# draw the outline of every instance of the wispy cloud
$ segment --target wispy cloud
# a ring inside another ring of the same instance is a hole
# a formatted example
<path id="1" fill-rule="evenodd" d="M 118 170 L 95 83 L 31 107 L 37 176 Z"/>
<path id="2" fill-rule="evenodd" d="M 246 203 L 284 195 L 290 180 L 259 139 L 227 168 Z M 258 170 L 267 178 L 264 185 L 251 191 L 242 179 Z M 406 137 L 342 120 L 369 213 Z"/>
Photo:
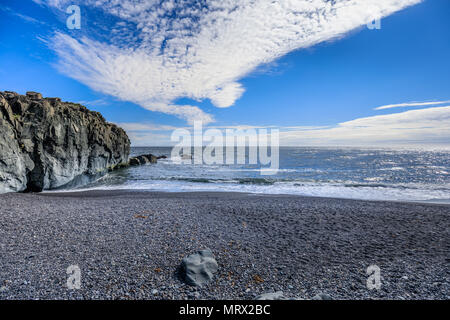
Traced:
<path id="1" fill-rule="evenodd" d="M 58 68 L 67 75 L 80 81 L 98 91 L 138 104 L 147 109 L 174 115 L 191 122 L 200 119 L 207 123 L 215 119 L 195 105 L 178 105 L 173 102 L 180 98 L 189 98 L 196 101 L 208 99 L 218 108 L 231 107 L 243 94 L 245 89 L 239 81 L 248 74 L 294 50 L 310 47 L 318 43 L 340 37 L 352 30 L 371 21 L 376 17 L 384 17 L 411 5 L 417 4 L 422 0 L 335 0 L 331 1 L 317 0 L 239 0 L 169 1 L 149 0 L 86 0 L 77 2 L 83 5 L 83 11 L 94 7 L 112 19 L 103 19 L 97 23 L 109 23 L 109 34 L 104 35 L 103 41 L 86 33 L 82 38 L 74 38 L 62 32 L 56 34 L 50 44 L 59 57 Z M 47 5 L 63 9 L 72 2 L 68 0 L 49 0 Z M 43 4 L 41 0 L 34 1 Z"/>
<path id="2" fill-rule="evenodd" d="M 381 110 L 394 108 L 407 107 L 414 107 L 433 106 L 440 105 L 450 103 L 450 99 L 446 101 L 424 102 L 412 102 L 397 104 L 393 104 L 381 106 L 374 109 L 375 110 Z"/>
<path id="3" fill-rule="evenodd" d="M 37 24 L 45 24 L 45 22 L 39 20 L 27 15 L 23 14 L 19 12 L 15 11 L 8 7 L 0 7 L 0 11 L 3 11 L 9 14 L 17 17 L 27 22 Z"/>
<path id="4" fill-rule="evenodd" d="M 399 144 L 404 145 L 437 145 L 435 144 L 449 145 L 450 137 L 450 106 L 443 107 L 439 107 L 405 111 L 405 112 L 361 118 L 341 123 L 337 125 L 325 129 L 309 130 L 291 130 L 283 132 L 280 135 L 282 145 L 357 145 L 361 146 Z"/>
<path id="5" fill-rule="evenodd" d="M 125 130 L 129 132 L 140 132 L 161 131 L 172 131 L 180 128 L 178 127 L 166 125 L 162 125 L 149 123 L 129 122 L 120 122 L 116 124 Z"/>
<path id="6" fill-rule="evenodd" d="M 86 100 L 78 101 L 78 103 L 89 107 L 101 106 L 105 106 L 109 104 L 109 103 L 106 99 L 100 98 L 101 99 L 91 100 Z"/>
<path id="7" fill-rule="evenodd" d="M 203 129 L 221 129 L 225 133 L 225 129 L 245 130 L 250 129 L 270 129 L 280 129 L 280 146 L 377 146 L 400 145 L 408 146 L 425 145 L 434 145 L 449 146 L 450 136 L 450 106 L 438 107 L 407 111 L 398 113 L 361 118 L 352 120 L 329 126 L 300 126 L 288 127 L 244 125 L 232 126 L 208 126 Z M 117 123 L 127 131 L 131 138 L 133 145 L 147 146 L 152 145 L 173 145 L 174 142 L 170 141 L 171 132 L 180 127 L 166 126 L 144 123 Z M 187 126 L 182 129 L 193 129 Z"/>
<path id="8" fill-rule="evenodd" d="M 69 1 L 63 0 L 31 0 L 34 2 L 42 6 L 46 5 L 50 6 L 59 7 L 62 5 L 67 3 Z"/>

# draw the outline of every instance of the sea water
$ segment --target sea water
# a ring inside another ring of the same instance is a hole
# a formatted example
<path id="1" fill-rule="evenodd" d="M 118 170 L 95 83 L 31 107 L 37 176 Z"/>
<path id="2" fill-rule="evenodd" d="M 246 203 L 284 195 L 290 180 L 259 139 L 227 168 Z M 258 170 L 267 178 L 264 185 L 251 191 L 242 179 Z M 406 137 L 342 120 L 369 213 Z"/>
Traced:
<path id="1" fill-rule="evenodd" d="M 193 164 L 181 164 L 171 158 L 172 147 L 137 147 L 132 149 L 132 156 L 151 153 L 158 156 L 165 155 L 167 159 L 159 160 L 158 164 L 132 167 L 110 173 L 87 185 L 77 187 L 78 190 L 109 190 L 126 189 L 177 192 L 209 191 L 216 192 L 242 192 L 262 194 L 289 194 L 307 196 L 378 200 L 426 201 L 450 203 L 450 150 L 365 149 L 361 148 L 339 148 L 281 147 L 279 151 L 279 169 L 276 175 L 262 176 L 259 165 Z"/>

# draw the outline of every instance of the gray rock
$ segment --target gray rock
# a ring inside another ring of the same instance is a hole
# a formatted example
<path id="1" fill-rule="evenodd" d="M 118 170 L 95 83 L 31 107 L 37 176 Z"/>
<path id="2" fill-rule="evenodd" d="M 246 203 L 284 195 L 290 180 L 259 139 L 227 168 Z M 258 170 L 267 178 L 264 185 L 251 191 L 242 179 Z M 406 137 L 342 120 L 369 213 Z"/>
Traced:
<path id="1" fill-rule="evenodd" d="M 205 249 L 198 252 L 189 256 L 184 258 L 181 265 L 183 272 L 183 276 L 186 283 L 193 286 L 200 286 L 200 287 L 213 279 L 213 274 L 217 272 L 218 268 L 218 265 L 210 249 Z"/>
<path id="2" fill-rule="evenodd" d="M 284 294 L 282 291 L 279 291 L 275 292 L 262 294 L 256 297 L 256 300 L 286 300 L 285 296 L 284 298 Z"/>
<path id="3" fill-rule="evenodd" d="M 327 294 L 321 293 L 320 293 L 316 295 L 311 299 L 314 300 L 333 300 L 331 296 Z"/>
<path id="4" fill-rule="evenodd" d="M 127 164 L 130 150 L 130 141 L 125 131 L 113 124 L 107 123 L 100 113 L 90 111 L 82 105 L 66 102 L 62 102 L 57 98 L 43 99 L 41 94 L 34 92 L 27 92 L 26 96 L 11 92 L 0 92 L 0 192 L 9 192 L 28 191 L 39 192 L 43 190 L 53 189 L 89 177 L 97 176 L 119 166 Z"/>

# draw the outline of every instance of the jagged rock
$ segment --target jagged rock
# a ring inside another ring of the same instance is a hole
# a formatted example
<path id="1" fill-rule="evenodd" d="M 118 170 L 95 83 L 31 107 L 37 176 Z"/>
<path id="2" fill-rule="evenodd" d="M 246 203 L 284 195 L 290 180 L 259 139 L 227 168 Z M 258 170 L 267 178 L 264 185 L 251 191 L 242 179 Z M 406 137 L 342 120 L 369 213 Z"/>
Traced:
<path id="1" fill-rule="evenodd" d="M 61 99 L 56 97 L 54 98 L 46 98 L 49 103 L 53 105 L 57 103 L 60 103 L 61 101 Z"/>
<path id="2" fill-rule="evenodd" d="M 29 91 L 30 92 L 26 92 L 26 96 L 29 98 L 33 100 L 42 100 L 43 98 L 41 93 L 40 93 Z"/>
<path id="3" fill-rule="evenodd" d="M 132 166 L 137 166 L 141 164 L 138 158 L 131 158 L 129 161 L 129 165 Z"/>
<path id="4" fill-rule="evenodd" d="M 0 192 L 25 191 L 39 191 L 61 187 L 81 177 L 94 176 L 127 163 L 130 150 L 130 142 L 124 130 L 113 124 L 107 123 L 100 113 L 91 111 L 81 105 L 62 101 L 58 98 L 43 99 L 41 94 L 34 92 L 27 92 L 26 96 L 9 91 L 0 93 Z"/>
<path id="5" fill-rule="evenodd" d="M 156 164 L 158 159 L 157 157 L 151 154 L 147 155 L 144 155 L 145 158 L 148 158 L 146 159 L 150 162 L 148 163 L 155 164 Z"/>
<path id="6" fill-rule="evenodd" d="M 129 161 L 129 165 L 132 166 L 142 165 L 149 164 L 156 164 L 158 159 L 157 157 L 151 154 L 147 154 L 149 155 L 141 155 L 130 159 Z"/>
<path id="7" fill-rule="evenodd" d="M 200 286 L 200 287 L 213 279 L 213 274 L 217 272 L 218 268 L 218 265 L 210 249 L 205 249 L 198 252 L 189 256 L 184 258 L 181 265 L 183 272 L 183 277 L 187 284 L 194 286 Z"/>
<path id="8" fill-rule="evenodd" d="M 150 163 L 150 161 L 146 156 L 142 155 L 140 156 L 137 157 L 137 158 L 141 164 L 146 164 Z"/>
<path id="9" fill-rule="evenodd" d="M 163 155 L 162 156 L 158 156 L 157 159 L 158 160 L 163 159 L 167 159 L 167 156 Z"/>
<path id="10" fill-rule="evenodd" d="M 19 94 L 15 92 L 10 91 L 7 91 L 3 92 L 4 97 L 7 99 L 13 99 L 15 97 L 19 96 Z"/>

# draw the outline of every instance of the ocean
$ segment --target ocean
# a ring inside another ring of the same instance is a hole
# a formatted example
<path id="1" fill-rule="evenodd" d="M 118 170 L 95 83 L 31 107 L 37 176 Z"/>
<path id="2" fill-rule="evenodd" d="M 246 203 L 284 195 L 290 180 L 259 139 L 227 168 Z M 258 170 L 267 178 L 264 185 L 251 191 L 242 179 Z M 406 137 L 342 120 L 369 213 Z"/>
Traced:
<path id="1" fill-rule="evenodd" d="M 166 155 L 169 159 L 159 160 L 158 164 L 126 168 L 106 175 L 84 186 L 78 186 L 75 190 L 114 190 L 127 189 L 178 192 L 208 191 L 217 192 L 242 192 L 262 194 L 286 194 L 308 196 L 372 200 L 419 201 L 450 203 L 450 150 L 427 151 L 423 150 L 343 148 L 280 147 L 279 168 L 277 175 L 262 176 L 259 165 L 208 165 L 180 164 L 170 158 L 172 149 L 168 147 L 134 147 L 131 156 L 145 154 Z"/>

